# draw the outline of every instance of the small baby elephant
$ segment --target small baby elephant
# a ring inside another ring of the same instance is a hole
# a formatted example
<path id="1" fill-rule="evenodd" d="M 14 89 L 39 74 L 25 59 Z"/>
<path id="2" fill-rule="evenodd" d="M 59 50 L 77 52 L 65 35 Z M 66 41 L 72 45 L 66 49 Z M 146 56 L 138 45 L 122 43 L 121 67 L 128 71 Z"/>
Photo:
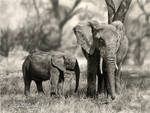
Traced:
<path id="1" fill-rule="evenodd" d="M 25 86 L 24 93 L 27 97 L 30 93 L 30 85 L 32 80 L 34 80 L 36 84 L 38 93 L 40 94 L 44 94 L 43 88 L 42 85 L 42 81 L 50 80 L 51 88 L 51 95 L 55 94 L 59 94 L 63 93 L 64 74 L 67 70 L 76 72 L 75 73 L 76 78 L 76 82 L 75 93 L 77 90 L 79 85 L 80 71 L 80 70 L 77 59 L 74 57 L 70 55 L 63 52 L 45 52 L 40 51 L 29 54 L 28 56 L 27 56 L 22 66 L 23 76 Z"/>

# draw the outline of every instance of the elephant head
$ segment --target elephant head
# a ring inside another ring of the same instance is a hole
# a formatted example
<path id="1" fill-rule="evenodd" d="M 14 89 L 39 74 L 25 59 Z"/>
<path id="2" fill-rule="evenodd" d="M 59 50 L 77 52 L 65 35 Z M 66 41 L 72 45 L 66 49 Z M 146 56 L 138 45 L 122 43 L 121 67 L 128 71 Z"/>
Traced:
<path id="1" fill-rule="evenodd" d="M 77 39 L 77 43 L 89 54 L 91 55 L 94 53 L 95 49 L 98 49 L 100 53 L 101 58 L 100 59 L 100 70 L 102 74 L 103 72 L 102 65 L 103 59 L 105 60 L 107 69 L 109 85 L 110 85 L 111 95 L 112 99 L 116 98 L 115 97 L 115 78 L 114 80 L 115 69 L 118 69 L 117 65 L 117 61 L 116 57 L 120 44 L 120 40 L 124 34 L 124 29 L 123 25 L 120 21 L 116 21 L 111 24 L 107 24 L 101 23 L 101 24 L 96 21 L 90 21 L 88 22 L 79 24 L 76 26 L 73 29 Z"/>
<path id="2" fill-rule="evenodd" d="M 58 52 L 52 55 L 52 60 L 51 58 L 52 65 L 53 65 L 59 69 L 60 70 L 64 72 L 66 72 L 66 70 L 74 71 L 76 76 L 76 84 L 75 93 L 77 91 L 79 84 L 80 73 L 80 69 L 76 58 L 70 55 L 62 53 L 61 51 L 60 53 Z"/>
<path id="3" fill-rule="evenodd" d="M 53 53 L 52 58 L 52 64 L 61 70 L 65 72 L 67 70 L 74 70 L 76 63 L 76 58 L 68 54 L 67 54 L 60 52 L 55 53 L 57 52 Z"/>

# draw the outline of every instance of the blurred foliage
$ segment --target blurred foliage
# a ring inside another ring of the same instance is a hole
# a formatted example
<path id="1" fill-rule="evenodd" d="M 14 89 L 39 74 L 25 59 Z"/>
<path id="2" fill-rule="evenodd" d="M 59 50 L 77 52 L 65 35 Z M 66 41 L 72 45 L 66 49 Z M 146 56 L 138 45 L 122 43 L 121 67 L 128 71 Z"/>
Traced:
<path id="1" fill-rule="evenodd" d="M 38 19 L 34 17 L 28 19 L 22 28 L 20 28 L 18 34 L 16 38 L 17 38 L 18 44 L 22 45 L 25 50 L 30 52 L 35 50 L 36 49 L 44 50 L 45 51 L 53 49 L 57 47 L 58 46 L 57 42 L 59 42 L 58 27 L 56 25 L 55 19 L 50 18 L 52 19 L 51 20 L 47 17 L 43 15 L 45 17 L 44 19 L 39 21 L 40 20 L 36 20 Z"/>
<path id="2" fill-rule="evenodd" d="M 54 12 L 53 12 L 51 7 L 46 7 L 45 9 L 44 4 L 41 2 L 43 1 L 39 1 L 39 4 L 42 4 L 44 5 L 38 5 L 37 7 L 37 4 L 35 0 L 32 1 L 32 2 L 29 0 L 25 0 L 27 1 L 22 1 L 23 8 L 24 6 L 28 11 L 28 17 L 27 17 L 25 22 L 23 26 L 19 29 L 18 36 L 17 35 L 18 44 L 21 44 L 25 50 L 31 52 L 37 49 L 45 51 L 48 51 L 57 48 L 59 45 L 60 39 L 60 35 L 58 26 L 59 22 L 55 17 Z M 39 9 L 42 8 L 43 10 L 41 15 Z M 34 11 L 32 10 L 35 10 L 36 14 L 30 13 Z M 23 40 L 25 41 L 22 41 Z"/>
<path id="3" fill-rule="evenodd" d="M 8 57 L 10 49 L 11 51 L 15 45 L 15 35 L 13 31 L 8 28 L 4 29 L 1 29 L 0 34 L 0 55 L 5 56 L 3 57 Z"/>
<path id="4" fill-rule="evenodd" d="M 97 12 L 95 9 L 95 12 L 87 7 L 85 8 L 77 8 L 79 5 L 85 3 L 94 5 L 96 7 L 104 7 L 103 3 L 105 2 L 94 0 L 74 0 L 73 4 L 69 6 L 59 4 L 59 0 L 21 0 L 20 4 L 23 9 L 27 12 L 27 15 L 23 24 L 18 27 L 18 29 L 12 30 L 8 28 L 5 29 L 0 32 L 0 54 L 4 56 L 8 56 L 9 52 L 10 51 L 16 46 L 22 46 L 24 50 L 28 51 L 29 52 L 35 51 L 36 49 L 45 51 L 56 50 L 63 46 L 71 48 L 72 52 L 76 54 L 75 52 L 77 52 L 81 57 L 81 49 L 74 44 L 75 45 L 72 44 L 74 37 L 72 32 L 70 32 L 71 27 L 69 27 L 65 28 L 64 25 L 65 26 L 76 14 L 79 21 L 90 20 L 94 18 L 98 18 L 99 19 L 103 18 L 106 19 L 102 13 L 101 15 L 101 11 Z M 131 64 L 135 64 L 142 65 L 144 62 L 144 60 L 148 54 L 150 50 L 150 46 L 149 46 L 148 42 L 150 42 L 150 21 L 149 17 L 150 15 L 145 8 L 146 6 L 149 2 L 149 0 L 143 0 L 146 1 L 140 0 L 132 0 L 135 2 L 130 6 L 130 10 L 128 11 L 128 15 L 126 15 L 126 19 L 125 24 L 127 31 L 127 35 L 129 39 L 129 49 L 127 57 L 128 64 L 131 60 L 133 63 Z M 133 19 L 133 18 L 129 16 L 130 13 L 137 8 L 135 5 L 139 7 L 142 12 L 139 16 Z M 118 6 L 119 3 L 118 0 L 114 0 L 115 5 Z M 105 7 L 105 11 L 107 11 L 107 7 Z M 64 34 L 65 34 L 66 38 L 64 38 Z M 63 39 L 64 43 L 61 43 Z M 73 46 L 68 46 L 69 44 Z M 68 24 L 72 24 L 71 22 Z M 66 30 L 64 31 L 64 27 Z M 118 3 L 117 5 L 115 4 Z"/>
<path id="5" fill-rule="evenodd" d="M 135 65 L 143 65 L 144 63 L 144 61 L 147 56 L 150 52 L 150 48 L 149 44 L 150 40 L 150 12 L 146 12 L 145 7 L 149 1 L 145 1 L 145 3 L 142 2 L 142 0 L 136 0 L 135 2 L 138 6 L 142 12 L 138 17 L 137 15 L 137 18 L 132 19 L 132 18 L 128 16 L 127 18 L 128 18 L 126 23 L 127 35 L 129 39 L 129 49 L 127 59 L 128 59 L 132 60 Z M 135 8 L 135 5 L 133 4 L 130 9 L 129 13 L 132 12 L 132 9 Z"/>
<path id="6" fill-rule="evenodd" d="M 57 49 L 61 46 L 62 32 L 64 26 L 67 22 L 70 19 L 76 14 L 72 12 L 74 11 L 74 10 L 80 2 L 82 0 L 76 0 L 71 9 L 65 6 L 61 6 L 58 2 L 60 1 L 58 0 L 50 0 L 48 5 L 45 8 L 44 2 L 43 4 L 41 0 L 39 1 L 32 0 L 34 1 L 32 3 L 28 0 L 24 1 L 22 1 L 22 4 L 28 11 L 29 9 L 28 16 L 24 25 L 19 32 L 18 37 L 22 39 L 20 40 L 24 40 L 21 44 L 23 45 L 24 49 L 30 52 L 35 50 L 37 49 L 41 50 L 46 51 Z M 32 7 L 34 11 L 35 9 L 36 14 L 34 15 L 32 15 L 30 14 Z M 42 12 L 40 12 L 41 10 L 39 9 L 42 9 Z M 41 5 L 42 4 L 44 5 Z"/>

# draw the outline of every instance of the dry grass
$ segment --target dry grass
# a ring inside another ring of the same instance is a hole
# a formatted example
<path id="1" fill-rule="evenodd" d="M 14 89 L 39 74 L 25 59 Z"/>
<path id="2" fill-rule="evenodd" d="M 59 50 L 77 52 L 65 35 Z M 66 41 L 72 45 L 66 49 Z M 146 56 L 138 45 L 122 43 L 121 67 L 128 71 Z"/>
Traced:
<path id="1" fill-rule="evenodd" d="M 115 101 L 111 102 L 108 104 L 103 104 L 103 100 L 105 99 L 100 96 L 96 99 L 86 98 L 85 94 L 86 92 L 86 83 L 85 79 L 82 79 L 85 77 L 81 77 L 79 90 L 77 94 L 74 94 L 73 90 L 74 88 L 74 80 L 71 81 L 71 86 L 70 83 L 69 84 L 70 80 L 66 80 L 65 85 L 65 96 L 59 97 L 61 98 L 51 97 L 49 95 L 49 84 L 48 82 L 44 82 L 44 89 L 46 93 L 46 95 L 45 96 L 41 96 L 37 95 L 36 88 L 34 82 L 32 83 L 31 90 L 31 97 L 26 98 L 23 93 L 24 87 L 22 76 L 22 73 L 12 73 L 12 74 L 5 77 L 1 75 L 0 83 L 1 89 L 1 112 L 4 113 L 49 113 L 47 112 L 54 113 L 149 113 L 150 109 L 150 79 L 144 79 L 140 80 L 136 79 L 137 80 L 131 79 L 129 83 L 129 79 L 124 80 L 124 87 L 122 93 Z"/>
<path id="2" fill-rule="evenodd" d="M 47 81 L 43 83 L 45 94 L 46 92 L 45 96 L 41 96 L 37 95 L 36 87 L 34 82 L 32 82 L 31 87 L 31 97 L 26 98 L 23 93 L 24 89 L 24 85 L 22 77 L 22 73 L 18 71 L 14 71 L 14 68 L 13 63 L 8 65 L 6 70 L 4 71 L 5 66 L 0 74 L 0 93 L 1 111 L 0 113 L 149 113 L 150 111 L 150 78 L 136 78 L 127 77 L 123 78 L 123 89 L 121 95 L 118 96 L 116 100 L 111 102 L 108 104 L 104 104 L 105 99 L 106 99 L 103 95 L 99 95 L 99 97 L 95 99 L 87 98 L 85 94 L 86 94 L 86 83 L 85 74 L 81 75 L 79 90 L 76 94 L 74 93 L 75 81 L 73 75 L 68 75 L 71 77 L 66 77 L 65 86 L 65 96 L 59 97 L 61 98 L 52 97 L 48 94 L 50 94 L 49 89 L 49 82 Z M 15 68 L 15 70 L 20 70 L 16 68 Z M 10 72 L 12 73 L 8 73 L 8 71 Z M 69 78 L 73 78 L 72 80 Z M 10 68 L 13 67 L 13 69 Z"/>

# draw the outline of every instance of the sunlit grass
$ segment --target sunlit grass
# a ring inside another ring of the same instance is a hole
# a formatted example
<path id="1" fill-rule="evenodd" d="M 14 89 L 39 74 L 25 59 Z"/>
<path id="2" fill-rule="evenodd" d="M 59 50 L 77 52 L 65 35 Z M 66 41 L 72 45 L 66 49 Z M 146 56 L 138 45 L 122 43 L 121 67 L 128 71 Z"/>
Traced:
<path id="1" fill-rule="evenodd" d="M 129 76 L 124 74 L 123 79 L 122 86 L 122 90 L 120 95 L 118 95 L 115 101 L 111 101 L 107 104 L 104 104 L 107 97 L 103 95 L 103 94 L 94 99 L 86 97 L 86 74 L 84 73 L 81 74 L 79 89 L 77 93 L 74 93 L 75 85 L 75 78 L 73 74 L 69 75 L 66 75 L 64 87 L 65 95 L 59 98 L 57 97 L 51 97 L 50 94 L 49 85 L 49 81 L 43 82 L 44 92 L 45 90 L 45 96 L 38 96 L 36 86 L 34 82 L 32 82 L 31 87 L 31 96 L 27 98 L 24 95 L 24 86 L 21 69 L 21 64 L 24 59 L 21 58 L 25 55 L 20 55 L 20 57 L 17 56 L 17 60 L 16 60 L 16 56 L 12 57 L 11 56 L 12 61 L 9 59 L 7 64 L 3 62 L 0 63 L 0 93 L 1 111 L 0 113 L 149 113 L 150 109 L 150 78 L 145 78 L 126 77 Z M 17 62 L 15 64 L 14 61 L 16 61 Z"/>
<path id="2" fill-rule="evenodd" d="M 50 94 L 49 89 L 49 82 L 47 81 L 43 83 L 44 90 L 46 94 L 45 96 L 40 96 L 37 94 L 36 87 L 34 82 L 32 82 L 31 89 L 31 96 L 27 98 L 23 95 L 24 87 L 22 76 L 22 73 L 14 73 L 10 76 L 6 77 L 1 77 L 0 81 L 1 91 L 1 112 L 4 113 L 149 113 L 150 107 L 150 89 L 149 87 L 150 83 L 150 79 L 135 80 L 125 79 L 124 82 L 123 89 L 121 95 L 118 95 L 118 96 L 115 101 L 113 101 L 108 104 L 104 104 L 102 101 L 103 99 L 99 97 L 95 99 L 89 98 L 86 97 L 86 83 L 85 76 L 81 75 L 79 91 L 75 94 L 74 91 L 75 82 L 74 79 L 70 80 L 69 78 L 66 79 L 65 84 L 65 96 L 59 97 L 52 97 L 48 94 Z"/>

